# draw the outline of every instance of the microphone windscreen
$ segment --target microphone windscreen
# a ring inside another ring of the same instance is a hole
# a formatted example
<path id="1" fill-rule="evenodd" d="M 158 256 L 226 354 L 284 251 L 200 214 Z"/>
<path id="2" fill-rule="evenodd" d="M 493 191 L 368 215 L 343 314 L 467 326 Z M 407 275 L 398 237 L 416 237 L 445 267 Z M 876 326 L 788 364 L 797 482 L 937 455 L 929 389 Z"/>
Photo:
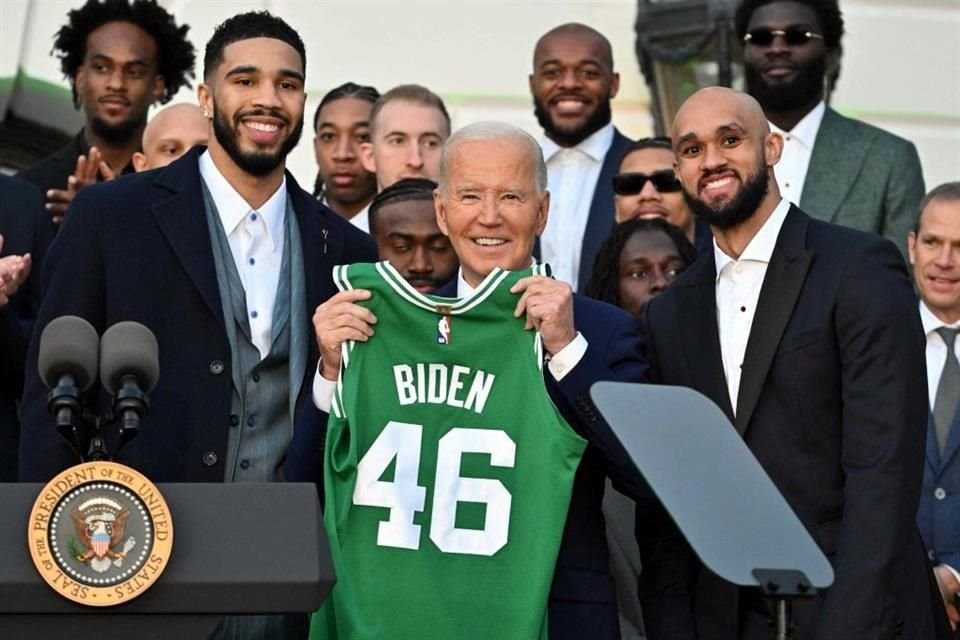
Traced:
<path id="1" fill-rule="evenodd" d="M 113 325 L 102 336 L 100 352 L 100 377 L 103 387 L 112 394 L 116 394 L 120 386 L 122 377 L 129 375 L 134 375 L 142 391 L 149 393 L 155 386 L 159 377 L 158 344 L 152 331 L 140 323 L 125 321 Z"/>
<path id="2" fill-rule="evenodd" d="M 84 391 L 88 389 L 96 378 L 99 352 L 99 338 L 96 331 L 91 324 L 84 319 L 76 316 L 61 316 L 51 321 L 44 329 L 40 338 L 38 358 L 38 371 L 45 385 L 49 388 L 53 388 L 58 384 L 60 376 L 67 374 L 73 375 L 79 388 Z"/>

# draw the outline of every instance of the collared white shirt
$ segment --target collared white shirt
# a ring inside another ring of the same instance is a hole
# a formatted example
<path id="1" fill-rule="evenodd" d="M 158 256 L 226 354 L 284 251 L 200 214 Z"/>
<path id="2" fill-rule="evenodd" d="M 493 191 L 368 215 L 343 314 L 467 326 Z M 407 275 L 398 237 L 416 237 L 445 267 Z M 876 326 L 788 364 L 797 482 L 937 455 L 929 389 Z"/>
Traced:
<path id="1" fill-rule="evenodd" d="M 369 220 L 369 209 L 372 202 L 369 203 L 352 217 L 347 220 L 357 228 L 369 234 L 370 233 Z M 333 210 L 325 196 L 321 201 L 323 205 Z"/>
<path id="2" fill-rule="evenodd" d="M 613 123 L 609 123 L 573 148 L 563 148 L 548 138 L 542 138 L 541 144 L 548 171 L 548 189 L 551 194 L 550 210 L 546 227 L 540 239 L 541 260 L 551 266 L 555 278 L 570 284 L 577 291 L 583 239 L 596 186 L 604 159 L 612 144 L 614 137 Z"/>
<path id="3" fill-rule="evenodd" d="M 765 275 L 781 229 L 790 206 L 789 200 L 782 199 L 769 217 L 748 244 L 739 258 L 735 260 L 721 250 L 714 239 L 714 254 L 717 277 L 715 290 L 718 330 L 724 371 L 732 407 L 735 415 L 745 352 Z"/>
<path id="4" fill-rule="evenodd" d="M 548 368 L 556 381 L 560 381 L 570 370 L 578 364 L 585 354 L 588 343 L 579 331 L 572 342 L 551 357 L 548 363 Z M 314 403 L 322 412 L 330 413 L 331 402 L 336 386 L 336 382 L 325 379 L 320 372 L 320 364 L 318 364 L 318 370 L 315 376 L 312 390 Z M 457 278 L 457 298 L 463 298 L 472 294 L 475 289 L 466 282 L 460 268 Z"/>
<path id="5" fill-rule="evenodd" d="M 245 293 L 251 339 L 263 359 L 270 352 L 272 338 L 272 318 L 282 262 L 287 195 L 285 176 L 276 192 L 259 209 L 254 210 L 230 184 L 215 165 L 209 153 L 202 153 L 199 159 L 199 170 L 215 204 L 229 244 Z"/>
<path id="6" fill-rule="evenodd" d="M 780 160 L 774 168 L 774 173 L 783 198 L 799 206 L 815 142 L 825 111 L 825 103 L 821 101 L 797 123 L 791 131 L 784 131 L 770 122 L 771 130 L 782 135 L 784 139 L 784 148 Z"/>
<path id="7" fill-rule="evenodd" d="M 370 233 L 369 218 L 369 211 L 370 203 L 351 218 L 348 220 L 352 225 L 368 234 Z"/>
<path id="8" fill-rule="evenodd" d="M 574 340 L 556 354 L 552 355 L 548 362 L 548 368 L 556 381 L 560 381 L 570 370 L 578 364 L 586 352 L 588 343 L 581 333 L 577 332 Z M 468 284 L 464 278 L 462 268 L 458 270 L 457 283 L 457 298 L 463 298 L 469 296 L 474 292 L 475 288 Z"/>

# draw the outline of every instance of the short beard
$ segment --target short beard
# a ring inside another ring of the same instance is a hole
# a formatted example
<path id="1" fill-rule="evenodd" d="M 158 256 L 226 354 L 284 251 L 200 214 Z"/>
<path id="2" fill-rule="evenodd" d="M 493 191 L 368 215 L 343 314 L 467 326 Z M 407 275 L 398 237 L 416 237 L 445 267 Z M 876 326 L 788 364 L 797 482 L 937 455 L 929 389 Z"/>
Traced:
<path id="1" fill-rule="evenodd" d="M 602 100 L 594 111 L 581 126 L 572 130 L 563 130 L 553 124 L 549 112 L 536 96 L 534 96 L 534 114 L 547 137 L 562 147 L 566 148 L 575 146 L 606 125 L 611 121 L 612 113 L 610 99 Z"/>
<path id="2" fill-rule="evenodd" d="M 237 140 L 237 128 L 239 121 L 232 127 L 223 112 L 214 104 L 213 128 L 216 139 L 236 165 L 245 172 L 256 177 L 266 177 L 284 163 L 287 156 L 299 142 L 303 127 L 303 118 L 301 118 L 287 139 L 283 141 L 279 150 L 274 153 L 260 151 L 250 152 L 245 152 L 241 149 Z M 260 113 L 254 112 L 244 113 L 244 115 L 264 115 L 262 109 Z"/>
<path id="3" fill-rule="evenodd" d="M 98 116 L 93 116 L 90 122 L 90 128 L 93 134 L 108 144 L 120 146 L 129 144 L 137 140 L 147 122 L 146 113 L 141 119 L 129 119 L 113 124 L 109 123 Z"/>
<path id="4" fill-rule="evenodd" d="M 744 69 L 747 92 L 758 101 L 764 110 L 775 113 L 792 111 L 814 103 L 823 98 L 827 60 L 827 56 L 823 55 L 800 67 L 796 76 L 791 82 L 773 86 L 766 83 L 758 68 L 748 65 Z"/>
<path id="5" fill-rule="evenodd" d="M 759 207 L 768 192 L 769 182 L 769 175 L 761 164 L 757 173 L 749 177 L 738 194 L 727 204 L 715 207 L 688 192 L 686 188 L 683 189 L 684 200 L 694 215 L 713 227 L 725 230 L 737 227 L 752 217 Z"/>

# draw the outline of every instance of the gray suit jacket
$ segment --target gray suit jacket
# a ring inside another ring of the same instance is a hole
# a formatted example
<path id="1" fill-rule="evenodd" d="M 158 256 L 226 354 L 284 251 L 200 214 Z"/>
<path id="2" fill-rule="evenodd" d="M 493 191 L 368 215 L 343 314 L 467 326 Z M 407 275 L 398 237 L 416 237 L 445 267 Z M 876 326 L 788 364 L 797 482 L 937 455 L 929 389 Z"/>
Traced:
<path id="1" fill-rule="evenodd" d="M 892 240 L 906 256 L 906 239 L 914 224 L 925 189 L 919 158 L 913 143 L 876 127 L 841 115 L 828 106 L 817 135 L 799 206 L 811 216 L 837 224 L 882 235 Z"/>

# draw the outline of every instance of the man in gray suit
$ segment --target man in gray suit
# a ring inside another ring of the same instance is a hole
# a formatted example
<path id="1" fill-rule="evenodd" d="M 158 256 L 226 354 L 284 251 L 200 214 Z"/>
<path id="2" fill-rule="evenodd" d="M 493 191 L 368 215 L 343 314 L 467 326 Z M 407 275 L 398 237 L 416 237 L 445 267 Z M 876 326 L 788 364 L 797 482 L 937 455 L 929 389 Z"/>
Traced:
<path id="1" fill-rule="evenodd" d="M 785 143 L 782 159 L 775 172 L 782 196 L 815 217 L 838 224 L 883 235 L 894 242 L 905 256 L 905 239 L 912 228 L 917 208 L 925 192 L 918 154 L 913 143 L 865 123 L 842 116 L 824 103 L 825 76 L 838 67 L 844 26 L 837 0 L 743 0 L 736 11 L 736 30 L 744 45 L 744 62 L 747 92 L 760 103 L 773 130 L 783 136 Z"/>

